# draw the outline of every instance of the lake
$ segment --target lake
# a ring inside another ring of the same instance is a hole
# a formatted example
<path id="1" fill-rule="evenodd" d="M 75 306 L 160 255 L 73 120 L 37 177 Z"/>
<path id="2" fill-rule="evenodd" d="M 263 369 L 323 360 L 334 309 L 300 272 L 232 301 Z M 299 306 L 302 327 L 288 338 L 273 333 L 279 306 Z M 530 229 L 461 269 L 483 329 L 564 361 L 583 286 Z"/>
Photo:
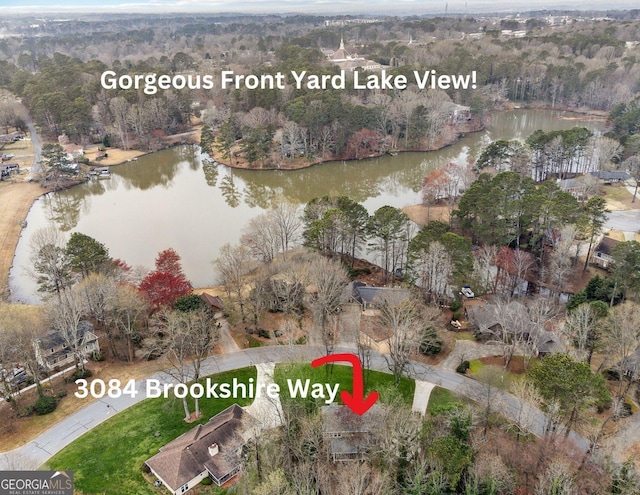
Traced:
<path id="1" fill-rule="evenodd" d="M 478 156 L 483 146 L 496 139 L 525 139 L 538 128 L 547 131 L 581 126 L 600 131 L 604 122 L 585 120 L 562 112 L 535 110 L 515 110 L 494 115 L 486 130 L 466 136 L 453 145 L 435 152 L 412 152 L 357 161 L 327 163 L 296 171 L 235 170 L 221 165 L 210 165 L 195 146 L 181 146 L 144 156 L 135 161 L 111 168 L 111 179 L 97 180 L 44 196 L 34 203 L 17 248 L 9 282 L 12 301 L 38 302 L 36 284 L 28 273 L 31 237 L 36 230 L 52 224 L 65 233 L 82 232 L 105 244 L 111 256 L 126 261 L 130 266 L 141 265 L 151 269 L 158 252 L 171 247 L 181 255 L 185 273 L 196 287 L 215 285 L 217 281 L 212 261 L 224 243 L 237 243 L 247 222 L 267 209 L 276 198 L 284 197 L 302 206 L 315 196 L 345 195 L 363 204 L 371 213 L 385 204 L 400 207 L 420 203 L 422 179 L 434 168 L 453 162 L 463 166 Z"/>

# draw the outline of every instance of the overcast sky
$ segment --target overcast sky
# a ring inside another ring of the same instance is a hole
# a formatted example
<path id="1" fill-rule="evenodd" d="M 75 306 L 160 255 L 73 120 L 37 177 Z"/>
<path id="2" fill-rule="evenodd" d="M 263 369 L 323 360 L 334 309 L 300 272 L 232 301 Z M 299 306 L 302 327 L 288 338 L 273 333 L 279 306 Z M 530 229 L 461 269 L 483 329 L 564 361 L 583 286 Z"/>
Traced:
<path id="1" fill-rule="evenodd" d="M 579 10 L 590 9 L 625 9 L 638 8 L 638 0 L 614 0 L 610 2 L 587 0 L 514 0 L 508 1 L 498 0 L 403 0 L 232 0 L 58 0 L 0 0 L 0 5 L 3 13 L 30 14 L 49 12 L 138 12 L 151 13 L 174 12 L 231 12 L 272 13 L 303 12 L 332 15 L 339 13 L 369 13 L 395 15 L 434 13 L 444 12 L 447 6 L 449 12 L 464 12 L 466 3 L 466 12 L 509 11 L 523 11 L 541 8 L 560 9 L 566 8 Z"/>

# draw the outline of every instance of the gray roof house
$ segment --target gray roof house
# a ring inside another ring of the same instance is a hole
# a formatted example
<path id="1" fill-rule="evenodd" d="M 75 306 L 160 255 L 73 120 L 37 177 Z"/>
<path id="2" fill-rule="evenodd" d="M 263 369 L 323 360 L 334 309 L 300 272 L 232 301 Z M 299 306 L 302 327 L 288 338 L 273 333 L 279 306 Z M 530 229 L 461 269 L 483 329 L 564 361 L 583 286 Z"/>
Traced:
<path id="1" fill-rule="evenodd" d="M 173 494 L 182 494 L 199 484 L 205 477 L 210 477 L 216 485 L 221 486 L 233 479 L 241 471 L 242 463 L 239 450 L 243 442 L 242 435 L 247 429 L 245 421 L 254 419 L 238 405 L 234 404 L 210 419 L 207 423 L 197 426 L 160 448 L 160 452 L 145 462 L 152 472 L 169 490 Z"/>
<path id="2" fill-rule="evenodd" d="M 404 288 L 397 288 L 369 286 L 359 281 L 354 281 L 347 285 L 345 292 L 345 300 L 356 302 L 361 305 L 363 310 L 378 308 L 385 303 L 392 304 L 396 304 L 400 301 L 411 298 L 411 290 Z"/>
<path id="3" fill-rule="evenodd" d="M 561 340 L 555 334 L 544 329 L 543 326 L 532 321 L 525 305 L 516 301 L 511 301 L 505 308 L 499 308 L 494 304 L 475 305 L 467 308 L 468 318 L 474 326 L 476 334 L 479 338 L 486 340 L 502 340 L 506 334 L 520 343 L 531 346 L 537 356 L 542 356 L 565 351 L 565 347 Z"/>
<path id="4" fill-rule="evenodd" d="M 46 334 L 35 339 L 34 344 L 37 362 L 44 368 L 48 370 L 58 369 L 70 364 L 74 363 L 75 358 L 73 349 L 61 334 L 58 331 L 52 330 Z M 84 320 L 79 322 L 77 330 L 77 334 L 78 344 L 74 347 L 78 350 L 86 357 L 90 356 L 100 351 L 98 338 L 93 331 L 93 325 L 89 322 Z"/>
<path id="5" fill-rule="evenodd" d="M 347 407 L 336 404 L 332 404 L 321 408 L 322 428 L 324 442 L 328 445 L 328 452 L 332 462 L 341 462 L 353 460 L 361 461 L 365 459 L 371 445 L 373 428 L 380 424 L 379 418 L 381 414 L 380 404 L 375 404 L 365 415 L 357 415 Z"/>

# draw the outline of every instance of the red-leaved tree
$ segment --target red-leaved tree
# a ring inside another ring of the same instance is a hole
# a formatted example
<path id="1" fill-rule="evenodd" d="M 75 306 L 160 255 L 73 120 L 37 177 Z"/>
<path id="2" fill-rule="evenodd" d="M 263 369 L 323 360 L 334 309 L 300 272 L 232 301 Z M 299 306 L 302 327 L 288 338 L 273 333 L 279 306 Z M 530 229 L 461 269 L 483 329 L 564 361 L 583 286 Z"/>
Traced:
<path id="1" fill-rule="evenodd" d="M 155 261 L 155 270 L 149 273 L 140 283 L 139 289 L 147 295 L 151 304 L 154 309 L 158 309 L 162 306 L 172 306 L 177 298 L 191 293 L 193 288 L 190 282 L 183 273 L 180 261 L 180 256 L 172 249 L 168 249 L 159 253 Z"/>

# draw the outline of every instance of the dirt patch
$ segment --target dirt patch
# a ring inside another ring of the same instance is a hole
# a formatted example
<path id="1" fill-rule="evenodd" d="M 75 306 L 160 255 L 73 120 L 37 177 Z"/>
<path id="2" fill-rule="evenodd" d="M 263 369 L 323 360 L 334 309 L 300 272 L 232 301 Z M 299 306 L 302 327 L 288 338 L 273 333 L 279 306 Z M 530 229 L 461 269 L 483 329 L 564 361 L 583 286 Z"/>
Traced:
<path id="1" fill-rule="evenodd" d="M 513 356 L 509 363 L 507 369 L 510 373 L 517 374 L 522 374 L 526 372 L 524 362 L 524 358 L 521 356 Z M 484 357 L 479 359 L 479 361 L 486 365 L 498 367 L 501 369 L 504 367 L 504 361 L 503 357 L 499 356 L 492 356 L 490 357 Z"/>
<path id="2" fill-rule="evenodd" d="M 402 211 L 406 213 L 413 222 L 422 227 L 430 221 L 439 220 L 437 221 L 449 222 L 450 215 L 448 206 L 435 206 L 427 207 L 423 205 L 413 205 L 402 208 Z"/>
<path id="3" fill-rule="evenodd" d="M 0 218 L 0 294 L 6 297 L 7 293 L 9 271 L 12 265 L 15 251 L 18 242 L 28 213 L 35 199 L 48 192 L 37 184 L 33 183 L 16 182 L 12 184 L 0 183 Z"/>

